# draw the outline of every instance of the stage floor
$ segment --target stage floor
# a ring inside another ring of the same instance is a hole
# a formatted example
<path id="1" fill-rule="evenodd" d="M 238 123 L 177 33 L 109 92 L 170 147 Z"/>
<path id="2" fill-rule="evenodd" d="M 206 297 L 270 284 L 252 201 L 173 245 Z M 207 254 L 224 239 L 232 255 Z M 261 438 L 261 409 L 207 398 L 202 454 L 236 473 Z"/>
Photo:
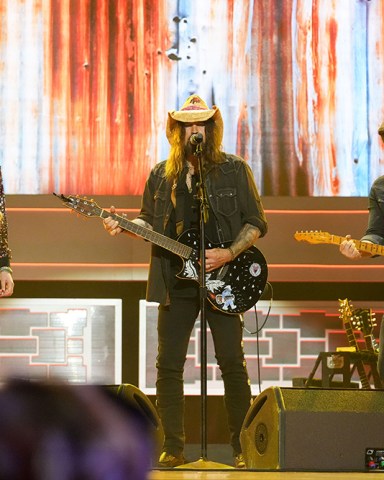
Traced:
<path id="1" fill-rule="evenodd" d="M 149 475 L 149 480 L 359 480 L 366 479 L 368 475 L 372 475 L 372 472 L 367 473 L 363 472 L 288 472 L 274 471 L 272 472 L 248 470 L 192 470 L 175 469 L 171 470 L 152 470 Z"/>
<path id="2" fill-rule="evenodd" d="M 275 470 L 271 471 L 263 470 L 237 470 L 231 467 L 233 460 L 231 447 L 227 444 L 211 444 L 207 445 L 208 460 L 204 462 L 198 459 L 202 456 L 201 446 L 197 444 L 187 444 L 185 450 L 186 457 L 191 463 L 187 465 L 191 468 L 161 469 L 154 468 L 150 473 L 148 480 L 357 480 L 366 479 L 368 475 L 372 475 L 384 472 L 376 471 L 369 472 L 333 471 L 303 471 L 299 472 Z"/>

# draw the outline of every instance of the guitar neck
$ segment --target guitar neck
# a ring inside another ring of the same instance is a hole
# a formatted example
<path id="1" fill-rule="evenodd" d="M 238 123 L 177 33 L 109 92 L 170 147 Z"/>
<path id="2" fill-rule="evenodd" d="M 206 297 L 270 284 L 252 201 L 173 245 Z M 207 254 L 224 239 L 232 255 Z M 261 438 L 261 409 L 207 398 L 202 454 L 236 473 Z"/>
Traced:
<path id="1" fill-rule="evenodd" d="M 357 240 L 353 239 L 357 249 L 361 251 L 369 253 L 373 255 L 379 255 L 384 256 L 384 246 L 376 244 L 364 242 Z M 339 245 L 347 238 L 340 236 L 334 235 L 330 235 L 327 241 L 327 243 Z"/>
<path id="2" fill-rule="evenodd" d="M 354 317 L 358 320 L 359 328 L 364 338 L 365 343 L 366 347 L 369 352 L 377 354 L 379 350 L 379 347 L 373 334 L 373 328 L 376 324 L 375 323 L 375 315 L 371 309 L 354 309 Z"/>
<path id="3" fill-rule="evenodd" d="M 176 254 L 184 259 L 189 259 L 193 251 L 192 248 L 182 243 L 165 236 L 146 227 L 137 224 L 117 214 L 112 214 L 104 209 L 100 209 L 100 217 L 104 219 L 111 216 L 118 221 L 119 227 L 142 238 L 171 252 Z"/>
<path id="4" fill-rule="evenodd" d="M 379 347 L 374 338 L 372 334 L 368 334 L 370 335 L 364 335 L 365 345 L 366 343 L 367 350 L 373 353 L 378 353 Z"/>
<path id="5" fill-rule="evenodd" d="M 359 350 L 358 344 L 357 342 L 352 325 L 350 321 L 345 321 L 344 325 L 348 340 L 349 344 L 355 348 L 357 353 Z M 361 361 L 357 361 L 356 365 L 362 386 L 365 389 L 370 389 L 370 383 L 363 364 Z"/>
<path id="6" fill-rule="evenodd" d="M 350 322 L 348 321 L 347 320 L 344 324 L 344 326 L 345 330 L 349 345 L 352 347 L 354 347 L 356 350 L 357 352 L 359 349 L 358 344 L 355 336 L 353 328 Z"/>

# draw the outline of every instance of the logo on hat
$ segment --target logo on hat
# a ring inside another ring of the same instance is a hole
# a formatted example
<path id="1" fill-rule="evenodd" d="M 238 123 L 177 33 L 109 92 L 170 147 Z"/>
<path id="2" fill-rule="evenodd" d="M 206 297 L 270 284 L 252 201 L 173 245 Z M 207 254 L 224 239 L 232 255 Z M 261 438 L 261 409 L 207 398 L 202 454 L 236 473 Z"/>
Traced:
<path id="1" fill-rule="evenodd" d="M 180 110 L 169 111 L 166 132 L 167 137 L 169 141 L 172 136 L 172 131 L 176 122 L 189 123 L 205 122 L 211 119 L 215 122 L 215 126 L 219 129 L 221 138 L 223 133 L 223 122 L 220 110 L 215 105 L 210 109 L 205 101 L 199 96 L 195 94 L 189 96 L 182 106 Z"/>

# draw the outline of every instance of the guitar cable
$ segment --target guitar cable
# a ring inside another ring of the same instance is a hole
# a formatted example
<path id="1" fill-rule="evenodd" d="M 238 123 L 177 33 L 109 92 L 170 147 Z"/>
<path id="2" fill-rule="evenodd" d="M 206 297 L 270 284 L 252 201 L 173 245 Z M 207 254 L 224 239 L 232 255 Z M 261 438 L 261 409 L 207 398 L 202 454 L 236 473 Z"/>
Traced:
<path id="1" fill-rule="evenodd" d="M 265 326 L 268 320 L 270 313 L 273 301 L 273 287 L 268 281 L 266 284 L 268 287 L 270 293 L 269 306 L 263 322 L 259 328 L 259 320 L 257 312 L 256 304 L 254 305 L 255 323 L 255 330 L 253 331 L 248 330 L 245 326 L 244 319 L 241 314 L 242 329 L 250 335 L 256 335 L 257 364 L 259 393 L 261 393 L 261 380 L 260 357 L 260 351 L 259 334 Z"/>
<path id="2" fill-rule="evenodd" d="M 256 304 L 254 305 L 255 323 L 255 331 L 251 331 L 246 328 L 244 322 L 243 318 L 242 316 L 243 330 L 246 331 L 248 334 L 253 335 L 258 335 L 265 326 L 270 314 L 272 304 L 273 300 L 273 289 L 272 285 L 268 282 L 266 284 L 270 292 L 270 297 L 269 301 L 270 303 L 264 320 L 260 328 L 259 325 L 258 327 L 259 321 L 257 311 Z"/>

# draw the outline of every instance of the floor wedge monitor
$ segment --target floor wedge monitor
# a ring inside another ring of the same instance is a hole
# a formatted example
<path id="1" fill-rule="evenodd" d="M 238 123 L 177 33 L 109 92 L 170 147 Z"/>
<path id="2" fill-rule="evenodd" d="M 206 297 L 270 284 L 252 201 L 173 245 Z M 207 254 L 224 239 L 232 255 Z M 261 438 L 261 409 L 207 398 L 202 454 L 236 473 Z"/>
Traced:
<path id="1" fill-rule="evenodd" d="M 154 438 L 154 461 L 157 465 L 157 460 L 163 447 L 164 435 L 163 429 L 155 407 L 149 399 L 140 389 L 133 385 L 129 384 L 121 384 L 119 385 L 106 385 L 105 387 L 110 393 L 115 394 L 118 398 L 134 406 L 148 420 L 151 427 Z"/>
<path id="2" fill-rule="evenodd" d="M 241 444 L 247 468 L 265 470 L 339 471 L 366 471 L 366 449 L 384 449 L 384 390 L 296 388 L 269 387 L 256 397 L 245 418 L 240 436 Z"/>

